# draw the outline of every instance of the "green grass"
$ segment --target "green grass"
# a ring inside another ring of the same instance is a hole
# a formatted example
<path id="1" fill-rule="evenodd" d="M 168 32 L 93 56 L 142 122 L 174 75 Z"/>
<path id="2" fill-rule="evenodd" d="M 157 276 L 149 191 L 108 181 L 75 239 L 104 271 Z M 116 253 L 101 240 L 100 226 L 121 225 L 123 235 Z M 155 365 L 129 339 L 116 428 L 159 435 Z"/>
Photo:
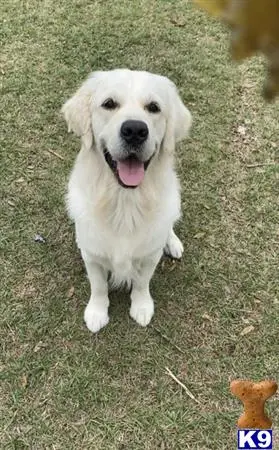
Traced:
<path id="1" fill-rule="evenodd" d="M 129 0 L 29 1 L 7 0 L 3 6 L 1 79 L 2 77 L 1 116 L 3 121 L 1 178 L 3 213 L 1 244 L 3 258 L 1 284 L 2 391 L 0 405 L 2 414 L 1 449 L 187 450 L 236 449 L 235 423 L 243 407 L 229 394 L 229 383 L 235 376 L 256 379 L 279 378 L 278 308 L 278 155 L 279 107 L 264 104 L 260 95 L 264 71 L 261 60 L 251 60 L 238 67 L 233 65 L 228 56 L 226 30 L 184 0 Z M 82 316 L 89 294 L 89 286 L 74 240 L 73 228 L 65 213 L 64 194 L 68 176 L 79 147 L 78 140 L 69 135 L 59 113 L 60 107 L 91 70 L 127 67 L 162 73 L 175 81 L 194 116 L 194 124 L 190 140 L 177 149 L 177 162 L 183 190 L 183 219 L 177 228 L 185 246 L 185 254 L 181 263 L 166 261 L 158 267 L 152 282 L 152 291 L 156 301 L 156 314 L 152 325 L 145 329 L 140 328 L 128 317 L 128 297 L 122 293 L 113 294 L 109 326 L 95 337 L 84 326 Z M 192 392 L 200 403 L 194 402 L 166 373 L 167 366 Z M 268 411 L 279 429 L 278 395 L 269 402 Z M 33 236 L 39 232 L 48 239 L 46 244 L 34 243 Z M 241 333 L 250 324 L 254 330 L 242 337 Z M 64 160 L 51 155 L 47 150 L 58 152 Z M 254 167 L 249 166 L 268 162 L 273 164 Z"/>

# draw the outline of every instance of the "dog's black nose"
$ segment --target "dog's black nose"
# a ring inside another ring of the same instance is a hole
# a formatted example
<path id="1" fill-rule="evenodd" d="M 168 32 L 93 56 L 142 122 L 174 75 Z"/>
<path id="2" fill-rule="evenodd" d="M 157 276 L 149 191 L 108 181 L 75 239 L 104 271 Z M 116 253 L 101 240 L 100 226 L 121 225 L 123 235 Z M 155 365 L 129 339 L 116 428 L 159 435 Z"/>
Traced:
<path id="1" fill-rule="evenodd" d="M 149 131 L 147 126 L 145 122 L 137 120 L 128 120 L 124 122 L 123 123 L 120 130 L 121 137 L 130 145 L 135 146 L 142 144 L 146 139 L 147 139 Z"/>

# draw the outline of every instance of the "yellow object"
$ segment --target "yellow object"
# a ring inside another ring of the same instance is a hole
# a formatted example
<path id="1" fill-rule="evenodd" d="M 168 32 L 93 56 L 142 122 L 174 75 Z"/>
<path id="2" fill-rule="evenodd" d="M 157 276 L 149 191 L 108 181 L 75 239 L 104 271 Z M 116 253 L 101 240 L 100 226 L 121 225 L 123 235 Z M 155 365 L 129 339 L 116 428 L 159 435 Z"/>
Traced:
<path id="1" fill-rule="evenodd" d="M 264 95 L 267 100 L 273 100 L 279 93 L 279 0 L 195 0 L 195 2 L 206 10 L 211 14 L 216 16 L 229 25 L 232 31 L 231 46 L 231 52 L 234 60 L 242 60 L 258 52 L 262 52 L 268 58 L 268 73 L 264 88 Z"/>

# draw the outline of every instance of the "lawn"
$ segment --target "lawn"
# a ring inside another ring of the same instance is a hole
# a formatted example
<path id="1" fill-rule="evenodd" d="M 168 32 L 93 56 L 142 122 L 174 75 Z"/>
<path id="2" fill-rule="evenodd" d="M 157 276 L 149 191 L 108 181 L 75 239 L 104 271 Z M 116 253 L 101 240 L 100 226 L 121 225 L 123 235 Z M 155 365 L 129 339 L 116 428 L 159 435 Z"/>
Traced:
<path id="1" fill-rule="evenodd" d="M 1 449 L 148 450 L 231 450 L 236 448 L 235 423 L 242 410 L 241 404 L 229 393 L 229 382 L 237 376 L 254 379 L 279 378 L 278 214 L 279 178 L 278 152 L 279 106 L 264 104 L 260 94 L 264 73 L 263 61 L 255 58 L 239 66 L 233 65 L 228 56 L 226 30 L 186 0 L 105 0 L 31 1 L 7 0 L 2 4 L 1 119 L 3 123 L 1 177 L 2 198 L 1 355 Z M 152 281 L 152 292 L 156 302 L 156 313 L 151 325 L 144 330 L 130 319 L 127 294 L 113 293 L 109 325 L 97 335 L 90 334 L 83 322 L 83 311 L 89 296 L 89 285 L 74 240 L 74 230 L 65 212 L 64 195 L 68 176 L 79 147 L 79 141 L 69 134 L 59 112 L 61 106 L 91 70 L 127 67 L 152 71 L 169 76 L 177 85 L 194 118 L 191 138 L 177 148 L 177 166 L 182 186 L 183 218 L 176 228 L 186 248 L 182 262 L 162 261 Z M 279 394 L 268 402 L 268 410 L 279 435 Z M 166 367 L 193 393 L 194 400 L 169 376 Z M 46 239 L 45 243 L 34 242 L 34 236 L 39 233 Z"/>

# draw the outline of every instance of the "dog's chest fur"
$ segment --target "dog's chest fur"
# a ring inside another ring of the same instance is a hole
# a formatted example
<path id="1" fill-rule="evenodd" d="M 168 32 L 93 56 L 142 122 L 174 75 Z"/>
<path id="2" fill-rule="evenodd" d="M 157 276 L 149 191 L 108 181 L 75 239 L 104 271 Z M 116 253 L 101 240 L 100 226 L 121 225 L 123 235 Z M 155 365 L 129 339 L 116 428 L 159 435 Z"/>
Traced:
<path id="1" fill-rule="evenodd" d="M 174 221 L 178 219 L 180 211 L 179 185 L 174 170 L 168 166 L 162 166 L 160 176 L 158 176 L 158 163 L 154 174 L 151 166 L 146 175 L 143 185 L 136 189 L 124 189 L 120 187 L 107 167 L 102 164 L 98 165 L 98 159 L 93 162 L 92 157 L 85 154 L 78 157 L 69 183 L 68 198 L 68 207 L 70 215 L 75 222 L 77 244 L 81 250 L 112 272 L 115 284 L 132 279 L 140 269 L 143 260 L 156 252 L 162 252 L 167 240 L 168 234 Z"/>

